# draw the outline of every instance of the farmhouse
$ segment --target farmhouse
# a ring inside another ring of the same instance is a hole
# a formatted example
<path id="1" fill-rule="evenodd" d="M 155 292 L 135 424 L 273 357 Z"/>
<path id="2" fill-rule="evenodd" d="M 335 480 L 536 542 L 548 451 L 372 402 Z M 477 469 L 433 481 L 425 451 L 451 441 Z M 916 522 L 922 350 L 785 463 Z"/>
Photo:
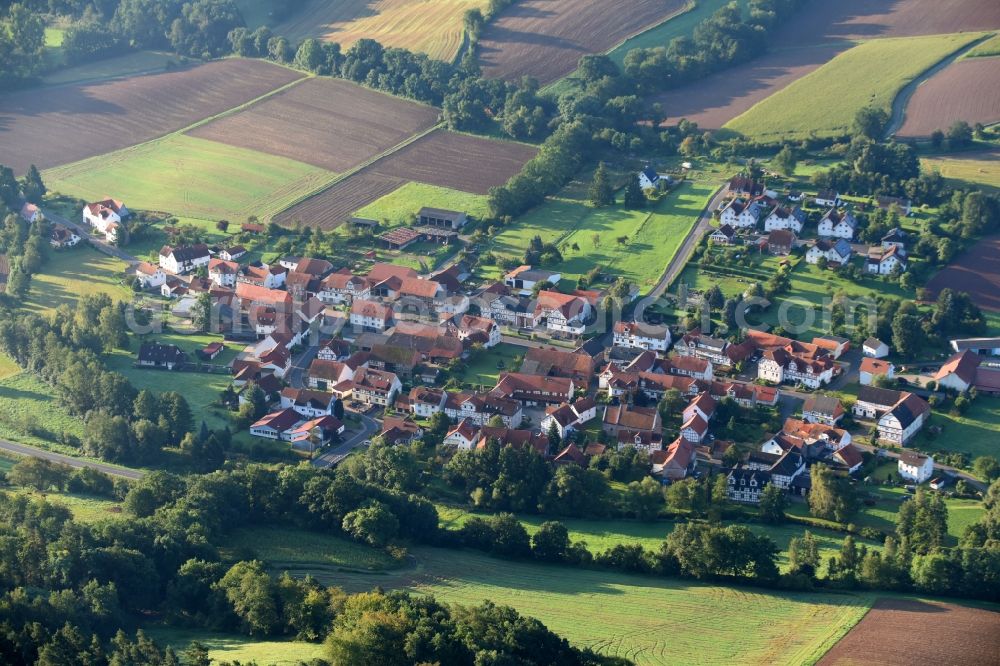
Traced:
<path id="1" fill-rule="evenodd" d="M 170 370 L 181 367 L 188 362 L 188 355 L 175 345 L 150 342 L 142 344 L 138 353 L 138 365 L 144 367 L 164 368 Z"/>
<path id="2" fill-rule="evenodd" d="M 522 373 L 567 378 L 573 380 L 576 386 L 587 388 L 595 371 L 593 358 L 583 352 L 568 351 L 551 348 L 532 347 L 526 351 L 520 370 Z"/>
<path id="3" fill-rule="evenodd" d="M 486 426 L 481 429 L 477 440 L 474 446 L 478 449 L 485 449 L 490 443 L 495 442 L 502 448 L 508 446 L 518 449 L 529 447 L 544 457 L 548 449 L 548 437 L 544 434 L 534 432 L 530 430 L 521 430 L 502 427 L 494 427 Z"/>
<path id="4" fill-rule="evenodd" d="M 479 437 L 479 428 L 470 421 L 466 419 L 461 421 L 458 425 L 450 430 L 445 437 L 443 441 L 444 445 L 455 446 L 460 449 L 472 449 Z"/>
<path id="5" fill-rule="evenodd" d="M 839 212 L 836 208 L 832 208 L 825 213 L 818 225 L 818 235 L 828 237 L 834 237 L 849 240 L 853 239 L 855 233 L 857 228 L 857 220 L 850 211 Z"/>
<path id="6" fill-rule="evenodd" d="M 806 254 L 806 261 L 811 264 L 817 264 L 822 257 L 827 260 L 831 265 L 840 266 L 847 264 L 853 252 L 851 245 L 847 240 L 840 239 L 835 242 L 822 239 L 818 239 L 810 248 Z"/>
<path id="7" fill-rule="evenodd" d="M 838 192 L 831 190 L 825 190 L 818 192 L 814 200 L 816 207 L 834 207 L 839 206 L 841 201 Z"/>
<path id="8" fill-rule="evenodd" d="M 855 416 L 877 420 L 877 429 L 880 440 L 902 446 L 921 429 L 930 412 L 930 408 L 926 401 L 911 393 L 870 386 L 862 386 L 859 390 L 857 400 L 853 408 Z"/>
<path id="9" fill-rule="evenodd" d="M 714 377 L 714 371 L 711 361 L 701 358 L 690 356 L 676 356 L 662 363 L 661 366 L 666 368 L 670 374 L 684 376 L 704 381 L 711 381 Z"/>
<path id="10" fill-rule="evenodd" d="M 207 245 L 203 244 L 173 247 L 164 245 L 159 252 L 159 264 L 166 272 L 178 275 L 191 272 L 202 266 L 208 266 L 211 257 Z"/>
<path id="11" fill-rule="evenodd" d="M 250 434 L 254 436 L 259 437 L 276 440 L 281 439 L 284 434 L 291 429 L 301 421 L 300 415 L 295 410 L 288 408 L 268 414 L 257 421 L 250 426 Z"/>
<path id="12" fill-rule="evenodd" d="M 901 250 L 905 252 L 908 239 L 908 235 L 905 231 L 898 227 L 896 227 L 881 238 L 881 244 L 882 248 L 887 250 L 893 247 L 897 247 Z"/>
<path id="13" fill-rule="evenodd" d="M 236 283 L 236 278 L 240 270 L 239 266 L 236 262 L 216 258 L 212 258 L 209 262 L 208 267 L 208 275 L 212 282 L 221 287 L 235 287 Z"/>
<path id="14" fill-rule="evenodd" d="M 324 391 L 343 382 L 353 380 L 355 370 L 341 361 L 316 358 L 310 363 L 307 373 L 309 387 L 317 390 Z"/>
<path id="15" fill-rule="evenodd" d="M 798 351 L 790 344 L 788 347 L 765 351 L 758 364 L 758 378 L 778 384 L 785 383 L 801 383 L 806 387 L 815 389 L 832 381 L 835 364 L 825 356 L 811 357 Z"/>
<path id="16" fill-rule="evenodd" d="M 280 393 L 281 405 L 282 409 L 292 409 L 303 417 L 314 418 L 326 415 L 332 415 L 337 397 L 331 393 L 307 389 L 300 389 L 287 387 L 282 389 Z"/>
<path id="17" fill-rule="evenodd" d="M 97 202 L 86 204 L 83 209 L 83 222 L 104 234 L 107 242 L 117 242 L 122 221 L 128 218 L 130 213 L 123 202 L 108 198 Z"/>
<path id="18" fill-rule="evenodd" d="M 29 202 L 25 202 L 20 209 L 20 215 L 23 220 L 28 223 L 31 224 L 44 217 L 40 209 L 36 204 Z"/>
<path id="19" fill-rule="evenodd" d="M 412 228 L 400 227 L 381 234 L 378 238 L 388 249 L 395 250 L 403 250 L 420 240 L 421 234 Z"/>
<path id="20" fill-rule="evenodd" d="M 546 411 L 546 415 L 540 423 L 540 430 L 547 433 L 554 426 L 560 437 L 564 438 L 579 426 L 591 420 L 596 417 L 596 402 L 590 398 L 582 398 L 571 404 L 567 403 L 557 406 L 551 406 Z"/>
<path id="21" fill-rule="evenodd" d="M 836 425 L 840 421 L 844 414 L 843 408 L 839 399 L 833 396 L 817 395 L 811 395 L 804 401 L 802 419 L 807 422 L 812 423 L 819 423 L 832 426 Z"/>
<path id="22" fill-rule="evenodd" d="M 350 304 L 356 299 L 366 300 L 370 298 L 370 284 L 367 278 L 349 273 L 337 272 L 324 278 L 316 295 L 322 302 L 330 304 Z"/>
<path id="23" fill-rule="evenodd" d="M 679 438 L 668 446 L 666 450 L 655 450 L 650 454 L 651 470 L 652 474 L 670 481 L 676 481 L 683 480 L 694 468 L 697 462 L 696 447 L 692 442 Z"/>
<path id="24" fill-rule="evenodd" d="M 585 324 L 591 315 L 591 307 L 589 302 L 581 297 L 554 291 L 543 290 L 538 293 L 535 311 L 535 319 L 540 323 L 544 323 L 549 330 L 577 335 L 583 334 L 585 328 Z"/>
<path id="25" fill-rule="evenodd" d="M 419 226 L 441 227 L 453 230 L 459 230 L 467 224 L 468 217 L 466 213 L 455 211 L 425 207 L 418 212 L 417 218 Z"/>
<path id="26" fill-rule="evenodd" d="M 895 366 L 890 362 L 873 358 L 867 357 L 862 359 L 859 368 L 859 383 L 864 386 L 871 385 L 877 377 L 883 377 L 889 380 L 894 378 Z"/>
<path id="27" fill-rule="evenodd" d="M 281 288 L 285 283 L 287 272 L 288 270 L 278 264 L 270 265 L 259 263 L 244 265 L 240 267 L 240 271 L 236 278 L 236 282 L 260 286 L 270 289 Z"/>
<path id="28" fill-rule="evenodd" d="M 702 334 L 700 330 L 696 328 L 684 335 L 675 347 L 676 353 L 681 356 L 692 356 L 710 361 L 715 367 L 728 367 L 748 357 L 751 351 L 748 346 L 731 344 L 727 341 Z"/>
<path id="29" fill-rule="evenodd" d="M 746 468 L 730 469 L 726 475 L 727 481 L 727 499 L 741 503 L 759 504 L 763 490 L 772 481 L 769 472 Z"/>
<path id="30" fill-rule="evenodd" d="M 983 364 L 984 359 L 970 349 L 966 350 L 952 356 L 942 367 L 934 377 L 939 386 L 952 389 L 961 392 L 974 388 L 980 393 L 995 395 L 1000 394 L 1000 367 L 992 367 Z"/>
<path id="31" fill-rule="evenodd" d="M 801 233 L 807 217 L 800 207 L 796 206 L 790 209 L 780 205 L 774 207 L 765 220 L 764 229 L 767 233 L 778 230 L 789 230 L 793 231 L 797 234 Z"/>
<path id="32" fill-rule="evenodd" d="M 764 193 L 765 187 L 763 183 L 747 176 L 736 176 L 731 178 L 727 186 L 727 191 L 730 195 L 737 196 L 755 197 Z"/>
<path id="33" fill-rule="evenodd" d="M 671 342 L 671 335 L 668 327 L 659 327 L 632 321 L 616 321 L 613 328 L 613 345 L 619 347 L 640 349 L 658 352 L 666 352 Z"/>
<path id="34" fill-rule="evenodd" d="M 773 255 L 789 255 L 796 241 L 796 234 L 790 230 L 777 230 L 770 233 L 766 238 L 766 242 L 769 253 Z"/>
<path id="35" fill-rule="evenodd" d="M 616 436 L 623 431 L 631 434 L 637 432 L 645 432 L 659 434 L 661 427 L 661 419 L 657 409 L 649 407 L 639 407 L 622 404 L 620 405 L 610 405 L 605 408 L 603 418 L 603 429 L 608 435 Z"/>
<path id="36" fill-rule="evenodd" d="M 889 348 L 887 344 L 874 337 L 870 337 L 864 341 L 862 349 L 865 356 L 875 358 L 883 358 L 889 355 Z"/>
<path id="37" fill-rule="evenodd" d="M 450 419 L 457 420 L 467 420 L 480 426 L 485 426 L 493 418 L 499 416 L 507 427 L 516 428 L 521 424 L 523 417 L 521 405 L 515 400 L 489 393 L 459 392 L 461 393 L 445 393 L 444 402 L 441 408 Z"/>
<path id="38" fill-rule="evenodd" d="M 934 471 L 934 460 L 931 456 L 913 451 L 904 451 L 898 459 L 897 468 L 899 475 L 903 480 L 918 484 L 922 483 L 931 479 Z"/>
<path id="39" fill-rule="evenodd" d="M 159 266 L 146 262 L 139 262 L 130 266 L 126 271 L 126 275 L 133 277 L 139 284 L 142 289 L 150 289 L 162 287 L 166 281 L 166 275 L 163 270 Z"/>
<path id="40" fill-rule="evenodd" d="M 911 200 L 890 196 L 880 196 L 876 198 L 876 203 L 879 208 L 888 212 L 894 207 L 898 210 L 899 214 L 906 216 L 910 215 L 912 209 Z"/>
<path id="41" fill-rule="evenodd" d="M 506 274 L 504 277 L 504 284 L 509 288 L 526 292 L 530 292 L 539 282 L 544 282 L 555 286 L 561 279 L 561 274 L 540 269 L 534 269 L 528 265 L 522 265 Z"/>
<path id="42" fill-rule="evenodd" d="M 493 347 L 500 343 L 502 335 L 499 327 L 492 319 L 465 314 L 461 318 L 457 326 L 457 334 L 459 339 L 469 346 L 479 344 L 488 349 Z"/>
<path id="43" fill-rule="evenodd" d="M 722 224 L 719 228 L 715 229 L 709 236 L 710 241 L 716 245 L 728 246 L 733 244 L 736 234 L 735 229 L 728 224 Z"/>
<path id="44" fill-rule="evenodd" d="M 966 351 L 970 351 L 976 354 L 984 356 L 1000 356 L 1000 338 L 971 338 L 953 339 L 948 343 L 954 352 L 959 353 Z"/>

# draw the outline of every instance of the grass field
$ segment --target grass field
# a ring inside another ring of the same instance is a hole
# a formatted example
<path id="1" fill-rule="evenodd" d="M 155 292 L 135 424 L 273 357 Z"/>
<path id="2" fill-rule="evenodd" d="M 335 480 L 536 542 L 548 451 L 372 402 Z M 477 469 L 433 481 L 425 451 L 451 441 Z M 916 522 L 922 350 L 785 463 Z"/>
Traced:
<path id="1" fill-rule="evenodd" d="M 0 353 L 0 380 L 5 379 L 21 372 L 21 368 L 7 355 Z"/>
<path id="2" fill-rule="evenodd" d="M 300 574 L 312 573 L 323 583 L 342 586 L 349 591 L 363 591 L 376 587 L 405 589 L 415 593 L 431 594 L 446 602 L 474 605 L 488 599 L 534 617 L 575 644 L 631 659 L 640 664 L 673 664 L 697 654 L 701 663 L 811 663 L 824 653 L 863 616 L 871 601 L 867 595 L 783 594 L 745 588 L 703 585 L 692 582 L 499 560 L 472 552 L 420 547 L 412 551 L 416 565 L 391 572 L 370 573 L 326 572 L 324 567 L 301 570 Z M 319 537 L 336 550 L 337 537 Z M 607 621 L 612 610 L 616 621 Z M 316 555 L 321 558 L 325 546 Z"/>
<path id="3" fill-rule="evenodd" d="M 0 379 L 0 437 L 69 454 L 77 454 L 76 449 L 56 443 L 63 432 L 77 437 L 83 437 L 83 422 L 72 416 L 59 405 L 50 387 L 26 372 L 22 372 Z"/>
<path id="4" fill-rule="evenodd" d="M 70 493 L 40 493 L 33 490 L 20 488 L 17 492 L 35 497 L 43 497 L 51 504 L 63 506 L 70 510 L 75 520 L 84 523 L 90 523 L 108 519 L 117 519 L 121 517 L 121 503 L 106 498 Z"/>
<path id="5" fill-rule="evenodd" d="M 409 222 L 410 216 L 425 206 L 465 212 L 480 219 L 488 214 L 488 198 L 484 196 L 416 182 L 410 182 L 372 203 L 358 210 L 356 216 L 385 222 L 384 226 L 397 226 Z"/>
<path id="6" fill-rule="evenodd" d="M 918 437 L 916 446 L 922 450 L 966 453 L 973 458 L 983 455 L 990 455 L 1000 458 L 1000 399 L 979 396 L 964 415 L 958 416 L 935 411 L 931 423 L 942 428 L 942 432 L 932 439 L 926 427 Z"/>
<path id="7" fill-rule="evenodd" d="M 220 663 L 265 664 L 279 666 L 297 666 L 325 656 L 325 650 L 322 644 L 299 641 L 259 641 L 247 636 L 151 625 L 143 628 L 147 635 L 162 646 L 171 646 L 178 653 L 187 648 L 192 642 L 196 641 L 207 647 L 212 663 Z"/>
<path id="8" fill-rule="evenodd" d="M 74 248 L 52 253 L 41 272 L 33 276 L 28 297 L 25 302 L 25 309 L 37 313 L 53 310 L 64 304 L 73 306 L 82 295 L 104 293 L 116 299 L 127 299 L 131 293 L 120 282 L 126 266 L 122 261 L 82 245 Z"/>
<path id="9" fill-rule="evenodd" d="M 136 209 L 163 211 L 179 216 L 212 220 L 226 219 L 240 221 L 253 214 L 265 221 L 301 197 L 319 188 L 335 176 L 331 172 L 289 159 L 183 135 L 176 135 L 43 172 L 45 181 L 50 189 L 82 199 L 93 200 L 112 194 Z"/>
<path id="10" fill-rule="evenodd" d="M 539 235 L 545 243 L 556 243 L 563 256 L 564 262 L 544 268 L 560 272 L 569 286 L 596 266 L 611 274 L 624 277 L 645 291 L 655 284 L 715 190 L 716 185 L 708 179 L 685 182 L 649 208 L 641 210 L 627 210 L 619 205 L 598 209 L 593 208 L 587 200 L 587 186 L 582 182 L 575 182 L 507 227 L 493 239 L 489 249 L 497 256 L 520 259 L 533 236 Z M 619 236 L 628 237 L 624 245 L 617 242 Z M 595 234 L 599 237 L 598 245 L 593 242 Z"/>
<path id="11" fill-rule="evenodd" d="M 945 156 L 921 157 L 921 163 L 923 170 L 936 171 L 949 180 L 965 182 L 1000 190 L 1000 151 L 989 151 L 982 153 L 971 153 L 967 155 L 958 154 Z"/>
<path id="12" fill-rule="evenodd" d="M 170 60 L 176 62 L 177 56 L 161 52 L 147 51 L 138 51 L 121 56 L 89 62 L 71 67 L 62 68 L 47 75 L 42 79 L 45 84 L 56 85 L 104 80 L 165 71 Z"/>
<path id="13" fill-rule="evenodd" d="M 726 128 L 749 137 L 766 140 L 801 138 L 814 134 L 818 136 L 836 136 L 848 133 L 856 111 L 866 106 L 873 106 L 889 112 L 896 95 L 909 83 L 936 63 L 979 37 L 981 33 L 958 34 L 872 40 L 851 48 L 824 65 L 764 100 L 726 124 Z"/>
<path id="14" fill-rule="evenodd" d="M 418 0 L 382 0 L 376 3 L 369 0 L 309 0 L 300 10 L 273 28 L 274 33 L 285 36 L 294 43 L 310 36 L 340 43 L 345 51 L 360 38 L 374 39 L 387 47 L 399 47 L 426 53 L 433 58 L 444 60 L 453 59 L 463 41 L 463 15 L 467 10 L 475 8 L 484 9 L 488 3 L 484 0 L 436 0 L 429 2 Z M 259 0 L 243 0 L 241 4 L 248 5 L 259 4 Z"/>
<path id="15" fill-rule="evenodd" d="M 518 368 L 525 354 L 526 348 L 506 343 L 501 343 L 488 350 L 484 350 L 475 360 L 467 364 L 465 370 L 457 377 L 462 383 L 477 388 L 481 386 L 490 387 L 495 385 L 500 373 L 504 371 L 513 371 Z M 500 360 L 505 365 L 502 369 L 497 367 Z"/>
<path id="16" fill-rule="evenodd" d="M 398 567 L 400 563 L 384 552 L 345 539 L 333 538 L 318 533 L 295 529 L 272 527 L 242 529 L 232 533 L 224 554 L 235 559 L 257 558 L 266 560 L 274 569 L 296 571 L 306 565 L 333 573 L 341 569 L 372 571 L 382 571 Z"/>

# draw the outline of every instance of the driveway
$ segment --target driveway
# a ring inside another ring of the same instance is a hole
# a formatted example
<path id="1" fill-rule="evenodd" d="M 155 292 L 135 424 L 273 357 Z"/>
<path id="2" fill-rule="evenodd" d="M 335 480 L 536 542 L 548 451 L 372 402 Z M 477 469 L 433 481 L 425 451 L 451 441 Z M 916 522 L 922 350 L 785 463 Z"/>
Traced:
<path id="1" fill-rule="evenodd" d="M 49 209 L 43 209 L 42 212 L 46 219 L 50 221 L 67 227 L 76 232 L 81 238 L 90 243 L 90 245 L 99 251 L 127 262 L 132 263 L 139 263 L 139 259 L 116 246 L 99 239 L 91 234 L 90 228 L 78 223 L 73 222 Z"/>
<path id="2" fill-rule="evenodd" d="M 356 448 L 381 430 L 380 424 L 374 419 L 366 415 L 359 415 L 363 425 L 361 430 L 344 442 L 326 451 L 312 460 L 314 466 L 325 468 L 337 465 Z"/>

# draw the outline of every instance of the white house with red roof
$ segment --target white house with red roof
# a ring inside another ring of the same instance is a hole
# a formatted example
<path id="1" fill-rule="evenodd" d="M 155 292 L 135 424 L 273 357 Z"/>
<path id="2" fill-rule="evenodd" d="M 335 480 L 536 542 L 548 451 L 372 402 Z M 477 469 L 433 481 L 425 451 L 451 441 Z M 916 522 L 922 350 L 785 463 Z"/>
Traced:
<path id="1" fill-rule="evenodd" d="M 356 328 L 368 331 L 380 332 L 385 330 L 392 320 L 392 311 L 391 307 L 370 300 L 355 300 L 351 306 L 349 323 Z"/>
<path id="2" fill-rule="evenodd" d="M 83 209 L 83 222 L 104 234 L 107 242 L 117 242 L 122 221 L 131 214 L 123 202 L 109 198 L 101 201 L 86 204 Z"/>
<path id="3" fill-rule="evenodd" d="M 463 419 L 459 424 L 448 432 L 443 441 L 445 445 L 455 446 L 460 449 L 471 449 L 479 439 L 479 428 L 470 419 Z"/>
<path id="4" fill-rule="evenodd" d="M 544 323 L 548 330 L 579 335 L 584 333 L 586 321 L 591 317 L 592 309 L 588 300 L 582 297 L 549 290 L 543 290 L 538 293 L 535 311 L 535 317 Z"/>
<path id="5" fill-rule="evenodd" d="M 671 342 L 671 336 L 669 328 L 649 325 L 633 321 L 616 321 L 613 328 L 613 345 L 618 347 L 643 349 L 659 352 L 666 352 Z"/>

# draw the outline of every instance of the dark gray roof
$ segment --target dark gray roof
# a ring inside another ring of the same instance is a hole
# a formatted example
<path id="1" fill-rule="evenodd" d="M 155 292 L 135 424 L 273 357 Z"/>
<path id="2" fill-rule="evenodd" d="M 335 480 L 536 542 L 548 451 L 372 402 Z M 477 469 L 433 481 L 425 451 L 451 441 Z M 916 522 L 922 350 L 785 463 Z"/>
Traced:
<path id="1" fill-rule="evenodd" d="M 902 395 L 900 391 L 872 386 L 861 386 L 858 393 L 858 401 L 867 402 L 879 405 L 891 406 L 896 404 Z"/>
<path id="2" fill-rule="evenodd" d="M 141 362 L 166 363 L 183 363 L 187 361 L 187 354 L 175 345 L 166 345 L 153 342 L 141 344 L 137 359 Z"/>

